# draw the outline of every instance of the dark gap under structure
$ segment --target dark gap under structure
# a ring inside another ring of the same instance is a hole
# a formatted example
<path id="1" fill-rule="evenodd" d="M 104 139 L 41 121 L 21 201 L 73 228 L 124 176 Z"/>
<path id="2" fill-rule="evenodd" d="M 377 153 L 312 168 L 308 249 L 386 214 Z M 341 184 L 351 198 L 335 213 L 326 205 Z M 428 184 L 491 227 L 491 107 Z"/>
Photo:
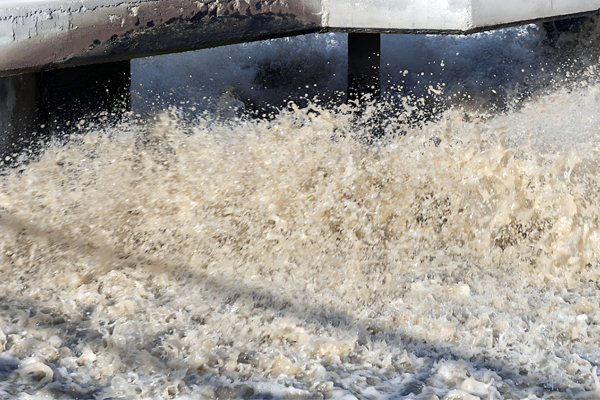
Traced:
<path id="1" fill-rule="evenodd" d="M 379 33 L 348 33 L 348 91 L 347 96 L 348 102 L 360 102 L 362 98 L 366 95 L 376 99 L 380 97 L 381 93 L 380 76 L 380 57 L 381 39 Z"/>
<path id="2" fill-rule="evenodd" d="M 81 120 L 96 120 L 100 118 L 109 122 L 118 122 L 126 111 L 130 111 L 130 85 L 131 77 L 130 60 L 47 71 L 40 74 L 40 97 L 39 108 L 40 123 L 46 125 L 50 132 L 59 133 L 65 130 L 64 122 L 77 123 Z"/>
<path id="3" fill-rule="evenodd" d="M 4 160 L 7 156 L 20 152 L 23 146 L 21 144 L 27 136 L 29 138 L 38 127 L 39 74 L 32 73 L 0 78 L 0 162 Z"/>
<path id="4" fill-rule="evenodd" d="M 380 58 L 381 38 L 379 33 L 348 33 L 348 79 L 347 102 L 356 106 L 354 110 L 354 116 L 358 130 L 359 139 L 369 144 L 384 135 L 382 110 L 376 110 L 373 114 L 365 115 L 366 105 L 370 102 L 376 102 L 381 96 L 380 71 Z"/>
<path id="5" fill-rule="evenodd" d="M 588 15 L 577 17 L 563 19 L 554 21 L 544 22 L 542 25 L 545 31 L 548 42 L 554 46 L 557 42 L 561 34 L 566 33 L 574 33 L 576 34 L 581 33 L 582 27 L 585 23 L 598 16 L 598 12 L 592 16 Z"/>
<path id="6" fill-rule="evenodd" d="M 80 121 L 101 121 L 116 124 L 130 108 L 130 84 L 131 78 L 130 61 L 123 61 L 24 74 L 0 78 L 0 160 L 9 163 L 14 156 L 50 137 L 56 137 L 73 132 Z"/>

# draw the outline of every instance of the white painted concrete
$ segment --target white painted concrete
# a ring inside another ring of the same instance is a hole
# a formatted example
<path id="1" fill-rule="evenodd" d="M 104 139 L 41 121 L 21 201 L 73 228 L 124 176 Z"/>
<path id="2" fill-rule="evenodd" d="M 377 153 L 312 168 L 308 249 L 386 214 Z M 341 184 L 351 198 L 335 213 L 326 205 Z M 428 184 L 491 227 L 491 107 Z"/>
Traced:
<path id="1" fill-rule="evenodd" d="M 0 0 L 0 75 L 30 71 L 61 65 L 74 65 L 186 50 L 236 42 L 326 30 L 348 31 L 361 29 L 397 32 L 466 33 L 500 26 L 600 10 L 600 0 L 268 0 L 71 0 L 67 1 L 47 0 Z"/>
<path id="2" fill-rule="evenodd" d="M 329 16 L 322 24 L 329 28 L 342 28 L 383 29 L 405 31 L 460 31 L 464 32 L 492 27 L 579 13 L 594 11 L 600 9 L 600 0 L 394 0 L 323 0 L 324 14 Z"/>
<path id="3" fill-rule="evenodd" d="M 593 11 L 600 9 L 600 0 L 471 0 L 472 15 L 471 24 L 474 27 L 481 27 L 512 23 L 516 21 L 525 21 L 584 12 Z"/>
<path id="4" fill-rule="evenodd" d="M 106 6 L 115 5 L 120 3 L 123 1 L 115 0 L 107 0 L 103 1 L 99 0 L 68 0 L 64 1 L 56 0 L 4 0 L 0 2 L 0 8 L 5 9 L 39 6 L 52 6 L 53 8 L 68 7 L 72 6 L 74 4 L 86 5 L 89 9 L 98 6 Z M 144 2 L 144 0 L 138 0 L 138 2 Z"/>
<path id="5" fill-rule="evenodd" d="M 416 1 L 406 0 L 395 1 L 385 0 L 325 0 L 323 6 L 329 16 L 324 26 L 335 28 L 363 28 L 370 29 L 446 31 L 461 31 L 468 30 L 472 24 L 471 0 L 420 0 Z"/>

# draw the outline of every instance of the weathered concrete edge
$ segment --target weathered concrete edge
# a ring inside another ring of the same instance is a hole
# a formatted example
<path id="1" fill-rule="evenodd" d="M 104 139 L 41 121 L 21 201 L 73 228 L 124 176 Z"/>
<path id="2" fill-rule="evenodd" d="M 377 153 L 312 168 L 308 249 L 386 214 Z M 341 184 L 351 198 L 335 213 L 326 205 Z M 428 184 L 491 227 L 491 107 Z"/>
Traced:
<path id="1" fill-rule="evenodd" d="M 576 13 L 546 16 L 539 18 L 496 24 L 473 24 L 473 12 L 464 14 L 460 19 L 449 23 L 446 17 L 428 25 L 446 27 L 429 29 L 409 28 L 389 28 L 390 13 L 381 15 L 380 26 L 370 28 L 351 18 L 355 10 L 347 10 L 350 17 L 346 25 L 338 26 L 332 25 L 331 8 L 336 0 L 204 0 L 200 1 L 178 0 L 74 0 L 66 2 L 44 2 L 35 6 L 0 9 L 0 76 L 5 76 L 65 67 L 123 60 L 140 57 L 199 49 L 243 42 L 326 31 L 351 32 L 452 34 L 462 35 L 535 22 L 541 22 L 596 13 L 597 9 Z M 580 0 L 587 2 L 583 8 L 594 8 L 600 0 Z M 410 21 L 396 21 L 397 26 L 420 26 Z M 384 6 L 386 0 L 370 0 Z M 461 0 L 465 6 L 470 0 Z"/>

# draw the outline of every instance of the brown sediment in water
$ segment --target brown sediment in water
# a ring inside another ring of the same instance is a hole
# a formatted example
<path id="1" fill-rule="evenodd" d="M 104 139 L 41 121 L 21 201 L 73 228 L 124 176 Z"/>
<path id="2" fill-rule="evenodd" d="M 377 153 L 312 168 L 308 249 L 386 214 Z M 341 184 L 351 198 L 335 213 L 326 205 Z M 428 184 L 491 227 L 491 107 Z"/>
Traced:
<path id="1" fill-rule="evenodd" d="M 369 147 L 352 138 L 357 128 L 345 114 L 322 110 L 319 115 L 298 109 L 284 112 L 271 121 L 199 121 L 183 123 L 172 114 L 151 127 L 125 124 L 116 128 L 95 129 L 62 145 L 52 145 L 26 166 L 10 169 L 1 177 L 0 206 L 0 367 L 0 394 L 13 395 L 150 398 L 264 398 L 341 398 L 348 395 L 381 398 L 401 397 L 463 399 L 535 396 L 560 398 L 572 394 L 595 396 L 599 332 L 598 255 L 600 249 L 598 171 L 596 141 L 597 88 L 592 85 L 571 92 L 561 91 L 534 99 L 519 110 L 477 121 L 453 109 L 419 129 L 390 122 L 403 135 Z"/>

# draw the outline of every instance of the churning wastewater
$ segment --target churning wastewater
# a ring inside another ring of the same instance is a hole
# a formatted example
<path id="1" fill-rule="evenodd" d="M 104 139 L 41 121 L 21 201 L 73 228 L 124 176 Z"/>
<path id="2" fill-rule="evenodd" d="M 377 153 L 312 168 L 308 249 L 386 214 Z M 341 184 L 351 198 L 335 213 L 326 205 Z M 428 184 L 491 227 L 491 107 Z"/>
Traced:
<path id="1" fill-rule="evenodd" d="M 3 167 L 0 182 L 0 398 L 107 399 L 163 398 L 198 399 L 590 399 L 599 397 L 600 329 L 600 128 L 599 29 L 591 23 L 576 35 L 566 34 L 550 45 L 540 27 L 530 26 L 465 37 L 385 35 L 382 40 L 382 96 L 357 113 L 342 100 L 345 81 L 345 34 L 312 35 L 132 61 L 133 111 L 118 125 L 83 120 L 67 137 L 53 138 L 32 153 L 25 151 Z"/>

